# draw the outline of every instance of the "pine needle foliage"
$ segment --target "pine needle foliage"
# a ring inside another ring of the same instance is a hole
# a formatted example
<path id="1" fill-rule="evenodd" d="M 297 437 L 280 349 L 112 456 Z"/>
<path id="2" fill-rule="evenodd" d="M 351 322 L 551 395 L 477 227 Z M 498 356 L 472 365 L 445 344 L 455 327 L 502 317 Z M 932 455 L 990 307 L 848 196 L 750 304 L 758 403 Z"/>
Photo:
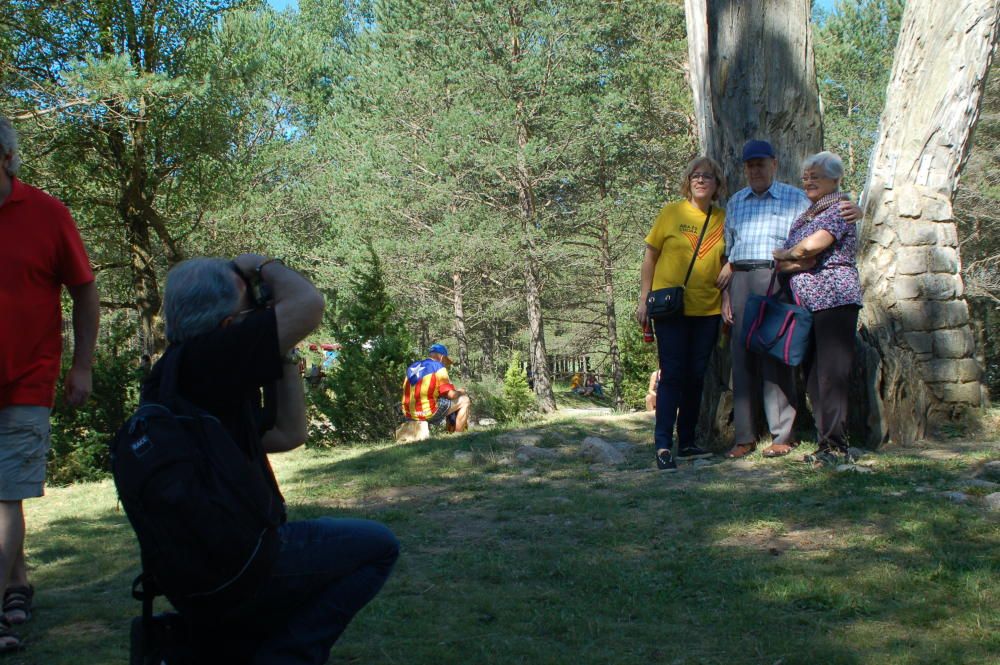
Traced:
<path id="1" fill-rule="evenodd" d="M 503 386 L 503 397 L 501 415 L 503 421 L 511 421 L 522 417 L 536 404 L 535 395 L 529 384 L 525 370 L 522 366 L 522 358 L 520 352 L 514 351 L 511 357 L 510 363 L 505 374 Z"/>
<path id="2" fill-rule="evenodd" d="M 407 329 L 386 291 L 384 273 L 380 259 L 369 242 L 367 261 L 350 281 L 349 296 L 341 301 L 334 297 L 334 320 L 329 325 L 342 348 L 339 359 L 329 378 L 329 387 L 335 395 L 327 414 L 335 429 L 332 437 L 339 443 L 373 441 L 390 438 L 400 419 L 400 393 L 405 370 L 411 360 L 413 345 Z"/>

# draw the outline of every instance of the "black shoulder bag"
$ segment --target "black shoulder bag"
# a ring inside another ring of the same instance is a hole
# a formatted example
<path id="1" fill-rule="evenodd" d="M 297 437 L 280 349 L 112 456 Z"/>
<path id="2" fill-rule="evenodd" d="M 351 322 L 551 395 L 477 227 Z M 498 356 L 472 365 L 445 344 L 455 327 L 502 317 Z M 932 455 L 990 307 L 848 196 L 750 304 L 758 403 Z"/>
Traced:
<path id="1" fill-rule="evenodd" d="M 680 317 L 684 312 L 684 292 L 695 262 L 712 213 L 712 207 L 710 206 L 686 273 L 684 281 L 681 286 L 668 287 L 650 291 L 647 297 L 647 317 L 652 320 L 658 321 Z"/>

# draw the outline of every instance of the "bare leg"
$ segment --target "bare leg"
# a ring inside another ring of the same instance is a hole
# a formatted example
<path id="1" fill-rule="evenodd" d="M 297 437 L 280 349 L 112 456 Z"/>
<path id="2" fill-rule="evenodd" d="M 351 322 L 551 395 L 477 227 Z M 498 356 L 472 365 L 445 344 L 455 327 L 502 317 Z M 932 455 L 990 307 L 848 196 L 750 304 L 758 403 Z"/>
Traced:
<path id="1" fill-rule="evenodd" d="M 26 584 L 26 571 L 24 565 L 23 550 L 25 531 L 22 501 L 0 501 L 0 587 L 4 592 L 12 583 L 19 584 L 22 580 Z M 2 642 L 5 647 L 17 642 L 16 638 L 3 638 Z"/>
<path id="2" fill-rule="evenodd" d="M 451 409 L 449 410 L 449 414 L 456 413 L 455 432 L 462 432 L 467 431 L 469 415 L 471 408 L 471 401 L 467 395 L 461 395 L 453 404 Z"/>

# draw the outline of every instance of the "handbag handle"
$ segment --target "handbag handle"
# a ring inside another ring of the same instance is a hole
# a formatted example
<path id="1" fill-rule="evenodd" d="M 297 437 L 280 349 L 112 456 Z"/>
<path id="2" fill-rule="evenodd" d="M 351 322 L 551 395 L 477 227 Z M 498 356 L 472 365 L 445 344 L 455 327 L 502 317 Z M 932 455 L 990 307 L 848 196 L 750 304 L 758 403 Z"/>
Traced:
<path id="1" fill-rule="evenodd" d="M 693 255 L 688 267 L 683 286 L 686 287 L 701 245 L 713 210 L 710 204 L 699 238 L 695 247 Z"/>

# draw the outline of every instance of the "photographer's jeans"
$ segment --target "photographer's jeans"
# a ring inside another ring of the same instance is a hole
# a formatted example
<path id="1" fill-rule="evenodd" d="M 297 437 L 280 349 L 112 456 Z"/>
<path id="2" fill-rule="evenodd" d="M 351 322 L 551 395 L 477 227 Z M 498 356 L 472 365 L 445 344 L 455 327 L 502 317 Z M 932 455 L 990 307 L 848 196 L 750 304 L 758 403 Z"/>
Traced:
<path id="1" fill-rule="evenodd" d="M 332 646 L 356 614 L 375 597 L 389 576 L 399 553 L 399 543 L 391 531 L 380 523 L 367 520 L 321 518 L 307 521 L 288 522 L 279 529 L 281 549 L 271 576 L 257 595 L 225 619 L 231 631 L 228 641 L 253 649 L 252 663 L 259 665 L 290 664 L 320 665 L 326 663 Z M 230 659 L 241 649 L 236 648 L 229 652 Z"/>

